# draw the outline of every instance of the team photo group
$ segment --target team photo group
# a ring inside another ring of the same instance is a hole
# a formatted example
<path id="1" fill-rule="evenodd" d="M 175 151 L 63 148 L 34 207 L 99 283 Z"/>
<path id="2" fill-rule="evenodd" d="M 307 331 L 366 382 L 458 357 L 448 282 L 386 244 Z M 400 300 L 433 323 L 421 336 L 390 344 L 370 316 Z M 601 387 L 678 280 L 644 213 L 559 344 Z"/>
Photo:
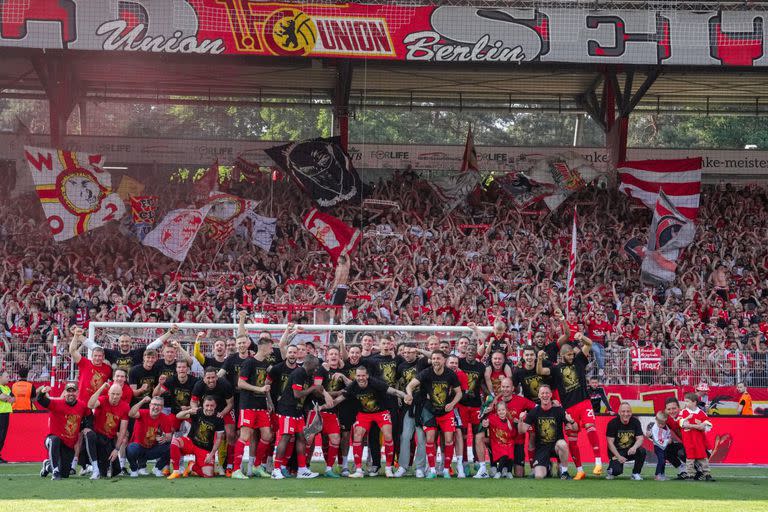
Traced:
<path id="1" fill-rule="evenodd" d="M 137 349 L 129 335 L 121 335 L 113 348 L 86 340 L 82 328 L 72 327 L 69 357 L 80 372 L 77 382 L 66 382 L 61 396 L 51 397 L 49 386 L 35 389 L 35 401 L 49 411 L 50 427 L 41 475 L 57 480 L 76 475 L 92 479 L 154 475 L 166 479 L 224 476 L 234 479 L 264 478 L 282 479 L 398 477 L 498 479 L 505 478 L 616 479 L 626 472 L 631 480 L 639 480 L 651 443 L 656 461 L 655 480 L 666 480 L 667 463 L 677 479 L 714 481 L 709 470 L 706 434 L 713 427 L 696 392 L 687 394 L 682 402 L 671 397 L 645 430 L 626 401 L 612 411 L 592 365 L 594 342 L 582 332 L 572 329 L 555 300 L 549 307 L 552 316 L 549 328 L 538 330 L 528 344 L 516 348 L 503 323 L 497 322 L 488 333 L 470 323 L 471 332 L 448 342 L 431 335 L 424 344 L 396 342 L 390 335 L 363 334 L 349 341 L 343 332 L 324 348 L 300 338 L 301 327 L 290 324 L 278 342 L 266 331 L 256 335 L 246 330 L 247 312 L 241 311 L 234 343 L 216 339 L 209 354 L 202 351 L 200 331 L 191 354 L 180 344 L 181 332 L 175 324 L 150 344 Z M 595 464 L 589 477 L 583 466 L 578 437 L 585 436 Z M 604 405 L 612 417 L 603 431 L 597 428 L 596 416 Z M 309 465 L 321 453 L 323 462 Z M 523 357 L 509 358 L 515 349 Z"/>

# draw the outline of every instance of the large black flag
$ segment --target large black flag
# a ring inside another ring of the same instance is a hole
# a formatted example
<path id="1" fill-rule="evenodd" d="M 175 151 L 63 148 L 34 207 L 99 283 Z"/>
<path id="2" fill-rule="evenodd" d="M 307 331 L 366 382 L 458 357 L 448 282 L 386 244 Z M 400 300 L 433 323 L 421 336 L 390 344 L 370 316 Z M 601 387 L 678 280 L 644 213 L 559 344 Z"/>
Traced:
<path id="1" fill-rule="evenodd" d="M 311 139 L 274 147 L 264 150 L 282 170 L 289 173 L 304 191 L 321 207 L 329 207 L 351 199 L 362 199 L 363 186 L 349 156 L 340 146 L 340 137 Z"/>

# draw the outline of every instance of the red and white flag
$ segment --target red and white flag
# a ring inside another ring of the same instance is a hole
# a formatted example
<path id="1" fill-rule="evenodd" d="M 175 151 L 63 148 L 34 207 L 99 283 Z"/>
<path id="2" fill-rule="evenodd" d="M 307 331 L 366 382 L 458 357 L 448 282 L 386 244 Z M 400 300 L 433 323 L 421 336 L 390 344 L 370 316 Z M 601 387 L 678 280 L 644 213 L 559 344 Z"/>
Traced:
<path id="1" fill-rule="evenodd" d="M 118 220 L 125 214 L 125 203 L 111 188 L 111 174 L 103 169 L 104 159 L 101 155 L 25 146 L 24 152 L 36 191 L 41 202 L 54 240 L 63 241 L 97 228 L 112 220 Z"/>
<path id="2" fill-rule="evenodd" d="M 346 224 L 339 219 L 327 214 L 321 212 L 314 208 L 303 218 L 303 225 L 317 240 L 325 251 L 329 253 L 335 262 L 342 252 L 350 254 L 360 241 L 360 230 L 354 228 Z"/>
<path id="3" fill-rule="evenodd" d="M 688 219 L 693 220 L 697 217 L 700 197 L 702 158 L 693 158 L 673 160 L 653 160 L 621 162 L 618 167 L 619 181 L 619 189 L 630 197 L 639 200 L 649 208 L 654 209 L 657 203 L 659 191 L 662 189 L 674 207 Z"/>
<path id="4" fill-rule="evenodd" d="M 468 130 L 461 167 L 458 173 L 454 173 L 430 180 L 428 183 L 440 200 L 444 202 L 444 207 L 446 211 L 450 212 L 462 203 L 466 202 L 467 198 L 477 187 L 480 182 L 480 175 L 477 154 L 474 142 L 471 126 Z"/>
<path id="5" fill-rule="evenodd" d="M 206 170 L 203 176 L 192 184 L 192 190 L 193 200 L 196 205 L 204 204 L 207 200 L 210 194 L 218 190 L 219 165 L 217 160 Z"/>
<path id="6" fill-rule="evenodd" d="M 567 288 L 567 296 L 566 311 L 569 312 L 572 310 L 572 306 L 575 286 L 576 258 L 577 244 L 577 211 L 575 206 L 574 208 L 571 243 L 571 249 L 569 259 L 569 264 Z"/>
<path id="7" fill-rule="evenodd" d="M 166 256 L 176 261 L 183 262 L 189 250 L 193 244 L 197 234 L 203 225 L 211 205 L 209 204 L 199 209 L 180 209 L 169 212 L 157 226 L 157 227 L 146 235 L 143 241 L 143 245 L 156 248 Z"/>
<path id="8" fill-rule="evenodd" d="M 243 199 L 229 194 L 217 192 L 212 192 L 209 197 L 209 204 L 211 208 L 205 219 L 205 222 L 209 229 L 208 236 L 217 241 L 222 242 L 227 240 L 233 235 L 235 231 L 258 205 L 261 201 Z"/>

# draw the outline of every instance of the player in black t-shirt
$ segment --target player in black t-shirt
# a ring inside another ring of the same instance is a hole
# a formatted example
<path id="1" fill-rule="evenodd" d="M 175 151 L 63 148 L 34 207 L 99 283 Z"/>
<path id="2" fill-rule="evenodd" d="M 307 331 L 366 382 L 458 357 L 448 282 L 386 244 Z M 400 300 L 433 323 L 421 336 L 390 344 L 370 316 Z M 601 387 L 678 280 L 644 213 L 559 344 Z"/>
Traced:
<path id="1" fill-rule="evenodd" d="M 333 470 L 339 454 L 339 448 L 341 440 L 341 430 L 338 406 L 328 410 L 322 410 L 320 413 L 323 425 L 322 433 L 326 468 L 324 476 L 331 478 L 340 477 Z M 345 387 L 345 383 L 342 375 L 343 367 L 339 346 L 328 346 L 325 356 L 327 360 L 321 365 L 325 373 L 323 385 L 326 392 L 334 399 L 341 394 Z M 308 417 L 308 423 L 312 423 L 314 411 L 311 411 Z"/>
<path id="2" fill-rule="evenodd" d="M 604 388 L 599 385 L 599 381 L 596 377 L 592 377 L 589 379 L 588 392 L 590 401 L 595 415 L 601 414 L 602 404 L 605 404 L 606 408 L 606 414 L 613 414 L 613 412 Z"/>
<path id="3" fill-rule="evenodd" d="M 357 410 L 357 404 L 353 401 L 347 400 L 338 405 L 338 415 L 341 432 L 341 437 L 339 450 L 338 461 L 342 468 L 341 476 L 349 476 L 349 472 L 346 465 L 345 456 L 349 450 L 352 427 L 355 421 Z M 362 356 L 362 347 L 356 344 L 345 346 L 343 337 L 339 337 L 339 344 L 342 358 L 346 351 L 348 358 L 343 363 L 341 370 L 330 375 L 333 377 L 338 373 L 345 386 L 349 385 L 355 378 L 357 368 L 366 365 Z"/>
<path id="4" fill-rule="evenodd" d="M 271 366 L 269 372 L 270 392 L 269 396 L 272 403 L 273 416 L 274 414 L 274 408 L 287 386 L 290 378 L 290 374 L 298 367 L 297 358 L 297 350 L 295 346 L 289 346 L 286 351 L 286 357 L 284 361 Z"/>
<path id="5" fill-rule="evenodd" d="M 395 478 L 400 478 L 406 474 L 410 465 L 413 436 L 417 434 L 417 441 L 415 446 L 414 463 L 418 474 L 423 475 L 426 468 L 425 435 L 421 426 L 417 424 L 417 411 L 420 412 L 419 403 L 419 395 L 415 395 L 413 404 L 403 404 L 401 409 L 402 427 L 398 457 L 399 468 L 395 473 Z M 409 382 L 422 370 L 429 364 L 427 358 L 419 357 L 419 351 L 414 343 L 406 343 L 403 349 L 403 362 L 399 364 L 397 372 L 397 388 L 404 392 Z"/>
<path id="6" fill-rule="evenodd" d="M 570 344 L 563 344 L 560 350 L 562 360 L 560 364 L 549 367 L 544 366 L 541 351 L 537 363 L 537 372 L 543 376 L 551 376 L 558 392 L 559 398 L 564 407 L 576 423 L 577 429 L 569 432 L 568 441 L 570 454 L 577 468 L 577 473 L 574 479 L 579 480 L 585 478 L 578 446 L 578 427 L 585 429 L 595 457 L 595 466 L 592 474 L 602 475 L 602 463 L 600 455 L 599 439 L 595 425 L 595 416 L 589 398 L 586 380 L 586 368 L 589 362 L 588 356 L 590 352 L 592 341 L 581 333 L 575 333 L 574 340 L 583 344 L 578 354 Z"/>
<path id="7" fill-rule="evenodd" d="M 646 457 L 646 451 L 643 447 L 644 437 L 640 421 L 633 415 L 630 403 L 624 402 L 619 406 L 618 416 L 607 423 L 606 432 L 608 451 L 611 456 L 611 460 L 607 472 L 606 479 L 613 479 L 623 473 L 624 464 L 630 460 L 635 461 L 631 476 L 632 480 L 642 480 L 641 473 Z"/>
<path id="8" fill-rule="evenodd" d="M 271 417 L 267 398 L 270 392 L 270 385 L 268 371 L 271 365 L 268 360 L 272 354 L 272 344 L 270 339 L 259 338 L 256 355 L 252 358 L 247 358 L 240 368 L 238 386 L 240 398 L 239 422 L 240 434 L 234 448 L 234 471 L 231 477 L 237 479 L 245 479 L 249 478 L 242 472 L 242 461 L 245 446 L 249 445 L 253 446 L 254 431 L 259 430 L 259 443 L 255 450 L 251 448 L 255 453 L 254 464 L 257 468 L 255 472 L 258 477 L 269 478 L 269 474 L 265 469 L 266 462 L 273 437 Z"/>
<path id="9" fill-rule="evenodd" d="M 522 396 L 538 404 L 539 402 L 538 393 L 539 387 L 543 384 L 552 386 L 551 377 L 539 375 L 536 369 L 536 351 L 532 346 L 528 346 L 523 349 L 523 361 L 521 366 L 514 369 L 512 376 L 513 384 L 515 388 L 520 390 Z"/>
<path id="10" fill-rule="evenodd" d="M 378 426 L 384 439 L 385 454 L 386 462 L 385 473 L 388 478 L 394 477 L 392 466 L 394 462 L 394 445 L 391 418 L 387 403 L 389 396 L 401 397 L 408 404 L 412 400 L 402 392 L 390 386 L 382 380 L 375 378 L 370 378 L 368 370 L 365 366 L 361 366 L 356 369 L 355 380 L 338 395 L 327 408 L 333 407 L 349 398 L 357 402 L 359 411 L 356 417 L 355 428 L 353 438 L 353 452 L 356 469 L 354 473 L 350 474 L 350 478 L 362 478 L 364 474 L 362 468 L 362 442 L 364 437 L 374 423 Z"/>
<path id="11" fill-rule="evenodd" d="M 461 420 L 461 427 L 464 431 L 464 437 L 466 446 L 465 453 L 469 453 L 469 447 L 473 445 L 473 453 L 477 461 L 484 461 L 484 436 L 480 422 L 480 411 L 483 400 L 483 387 L 485 371 L 485 365 L 476 359 L 477 353 L 477 346 L 470 342 L 464 351 L 465 357 L 459 359 L 459 369 L 464 372 L 467 377 L 467 389 L 457 407 Z M 465 466 L 469 465 L 469 460 L 465 460 Z M 464 472 L 468 475 L 468 466 Z"/>
<path id="12" fill-rule="evenodd" d="M 159 376 L 158 383 L 153 392 L 153 396 L 162 396 L 164 395 L 168 397 L 167 405 L 173 414 L 189 408 L 194 387 L 199 380 L 198 378 L 190 374 L 190 366 L 186 360 L 180 360 L 176 362 L 176 369 L 175 376 L 168 378 L 164 374 Z"/>
<path id="13" fill-rule="evenodd" d="M 191 404 L 200 404 L 205 395 L 211 395 L 215 397 L 217 403 L 216 412 L 218 416 L 224 420 L 226 438 L 227 437 L 235 438 L 235 429 L 236 421 L 234 413 L 234 390 L 227 380 L 217 376 L 218 370 L 214 367 L 205 368 L 203 379 L 197 383 L 193 389 Z M 220 446 L 219 461 L 232 459 L 225 459 L 225 453 L 223 453 L 223 442 Z"/>
<path id="14" fill-rule="evenodd" d="M 523 416 L 518 424 L 518 431 L 524 435 L 532 427 L 534 435 L 535 456 L 533 463 L 533 471 L 536 479 L 541 479 L 546 477 L 550 467 L 550 459 L 554 457 L 558 458 L 560 465 L 560 479 L 568 480 L 572 479 L 568 472 L 568 461 L 569 455 L 568 446 L 563 437 L 563 430 L 566 424 L 573 425 L 573 420 L 562 407 L 553 405 L 551 388 L 547 385 L 541 385 L 539 389 L 539 396 L 540 404 Z"/>
<path id="15" fill-rule="evenodd" d="M 235 392 L 234 399 L 233 413 L 235 418 L 239 418 L 240 402 L 240 392 L 238 386 L 241 367 L 250 357 L 249 351 L 251 345 L 251 341 L 247 334 L 245 327 L 245 319 L 247 315 L 245 311 L 240 311 L 239 320 L 238 332 L 235 340 L 236 352 L 227 357 L 222 366 L 218 371 L 218 377 L 225 377 Z M 235 452 L 236 434 L 234 423 L 226 432 L 226 476 L 231 476 L 233 472 L 234 456 Z"/>
<path id="16" fill-rule="evenodd" d="M 373 376 L 382 380 L 390 387 L 397 388 L 397 368 L 404 359 L 395 353 L 395 341 L 390 335 L 381 336 L 379 343 L 380 352 L 363 358 L 363 361 Z M 378 473 L 381 462 L 381 455 L 380 434 L 378 425 L 374 424 L 371 428 L 368 438 L 369 453 L 371 454 L 372 466 L 368 476 L 374 476 Z M 393 428 L 393 434 L 395 442 L 399 442 L 402 420 L 399 416 L 399 411 L 397 400 L 392 397 L 386 397 L 387 408 L 390 412 Z"/>
<path id="17" fill-rule="evenodd" d="M 284 479 L 282 470 L 285 465 L 286 450 L 290 441 L 294 439 L 298 468 L 297 477 L 302 479 L 315 478 L 318 474 L 310 471 L 307 466 L 306 453 L 306 440 L 303 432 L 305 427 L 304 412 L 304 403 L 307 397 L 314 396 L 323 397 L 328 405 L 333 402 L 323 387 L 323 376 L 318 373 L 319 361 L 315 356 L 307 355 L 304 360 L 303 366 L 296 368 L 290 375 L 289 381 L 277 403 L 277 421 L 279 429 L 279 438 L 272 479 Z"/>
<path id="18" fill-rule="evenodd" d="M 142 364 L 144 351 L 148 349 L 157 349 L 161 348 L 164 342 L 173 334 L 179 330 L 174 324 L 167 332 L 151 343 L 143 347 L 131 348 L 133 343 L 131 337 L 126 334 L 121 334 L 118 338 L 117 345 L 118 349 L 104 349 L 105 359 L 111 364 L 113 369 L 123 369 L 127 372 L 133 367 Z"/>
<path id="19" fill-rule="evenodd" d="M 168 480 L 182 477 L 180 470 L 180 461 L 183 455 L 195 455 L 194 470 L 199 476 L 209 478 L 214 476 L 214 466 L 215 456 L 221 442 L 224 432 L 224 421 L 216 414 L 217 402 L 213 396 L 205 396 L 202 402 L 202 407 L 198 407 L 197 403 L 189 409 L 177 413 L 176 417 L 180 420 L 191 419 L 191 427 L 187 436 L 172 438 L 170 449 L 171 464 L 173 471 Z M 189 468 L 184 474 L 188 474 Z"/>
<path id="20" fill-rule="evenodd" d="M 433 351 L 431 359 L 432 366 L 422 371 L 407 385 L 406 392 L 412 402 L 414 389 L 418 386 L 425 399 L 425 409 L 432 417 L 424 423 L 426 442 L 427 463 L 429 467 L 427 478 L 437 478 L 435 467 L 437 430 L 441 430 L 445 445 L 443 478 L 450 478 L 449 469 L 453 457 L 454 445 L 455 420 L 453 410 L 462 397 L 462 393 L 459 380 L 453 371 L 445 367 L 445 354 L 440 351 Z"/>
<path id="21" fill-rule="evenodd" d="M 134 366 L 129 370 L 128 381 L 134 392 L 134 396 L 132 404 L 135 404 L 145 397 L 151 396 L 154 389 L 157 385 L 158 381 L 159 373 L 155 366 L 157 359 L 157 351 L 153 349 L 147 349 L 143 355 L 143 364 Z M 149 407 L 145 405 L 141 408 Z"/>

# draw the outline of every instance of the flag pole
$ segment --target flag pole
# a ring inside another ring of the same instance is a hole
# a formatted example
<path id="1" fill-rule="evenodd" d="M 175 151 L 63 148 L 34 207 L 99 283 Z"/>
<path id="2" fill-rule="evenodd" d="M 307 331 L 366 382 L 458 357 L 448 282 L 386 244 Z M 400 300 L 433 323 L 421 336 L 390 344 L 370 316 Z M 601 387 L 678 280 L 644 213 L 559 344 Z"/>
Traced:
<path id="1" fill-rule="evenodd" d="M 566 313 L 570 312 L 572 308 L 575 284 L 576 259 L 577 239 L 577 206 L 574 204 L 573 215 L 573 219 L 571 239 L 571 247 L 569 259 L 569 267 L 567 287 L 566 308 Z"/>

